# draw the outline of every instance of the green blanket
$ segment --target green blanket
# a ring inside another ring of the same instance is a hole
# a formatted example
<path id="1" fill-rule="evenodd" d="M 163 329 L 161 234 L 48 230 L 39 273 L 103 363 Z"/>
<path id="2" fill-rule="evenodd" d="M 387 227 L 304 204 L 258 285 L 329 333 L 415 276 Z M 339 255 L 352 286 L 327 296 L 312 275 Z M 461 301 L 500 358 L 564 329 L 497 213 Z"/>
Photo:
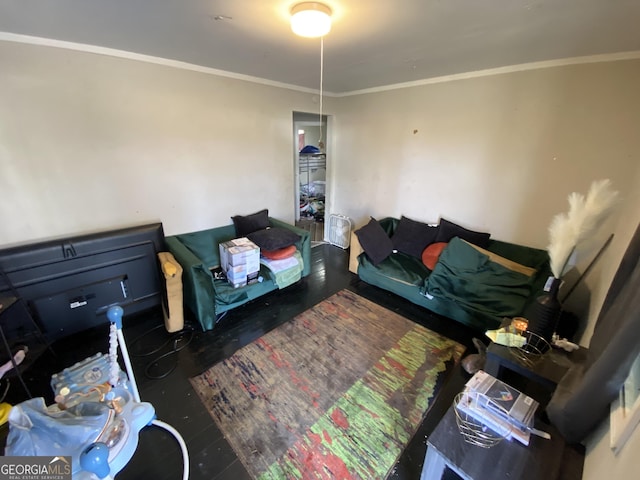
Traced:
<path id="1" fill-rule="evenodd" d="M 301 279 L 303 268 L 303 258 L 297 250 L 292 257 L 296 260 L 295 265 L 288 266 L 287 268 L 277 268 L 282 261 L 271 261 L 262 257 L 260 260 L 261 264 L 268 268 L 271 275 L 276 285 L 281 289 L 291 285 Z"/>
<path id="2" fill-rule="evenodd" d="M 523 274 L 514 272 L 489 260 L 488 256 L 455 237 L 444 250 L 432 272 L 423 265 L 420 259 L 398 252 L 391 255 L 375 267 L 364 252 L 358 258 L 358 276 L 364 281 L 399 295 L 440 315 L 457 321 L 479 331 L 498 328 L 504 317 L 523 315 L 530 304 L 541 293 L 545 282 L 550 274 L 547 251 L 497 240 L 490 240 L 487 251 L 536 270 L 531 278 Z M 389 217 L 379 221 L 388 236 L 392 237 L 398 224 L 398 219 Z"/>
<path id="3" fill-rule="evenodd" d="M 424 282 L 423 294 L 428 297 L 444 298 L 459 305 L 466 310 L 472 310 L 480 314 L 495 317 L 509 317 L 521 314 L 531 293 L 535 277 L 516 272 L 490 260 L 488 256 L 456 237 L 450 241 L 448 246 L 444 249 L 433 271 Z"/>

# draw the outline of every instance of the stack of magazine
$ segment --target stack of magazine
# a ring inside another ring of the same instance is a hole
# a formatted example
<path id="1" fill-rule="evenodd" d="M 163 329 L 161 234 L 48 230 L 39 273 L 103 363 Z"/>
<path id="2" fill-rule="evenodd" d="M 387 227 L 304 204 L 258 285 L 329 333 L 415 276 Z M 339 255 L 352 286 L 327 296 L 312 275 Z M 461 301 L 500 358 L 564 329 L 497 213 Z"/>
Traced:
<path id="1" fill-rule="evenodd" d="M 534 415 L 539 405 L 535 400 L 485 372 L 480 370 L 468 381 L 456 407 L 460 411 L 472 417 L 495 432 L 509 439 L 515 439 L 528 446 L 533 427 Z"/>

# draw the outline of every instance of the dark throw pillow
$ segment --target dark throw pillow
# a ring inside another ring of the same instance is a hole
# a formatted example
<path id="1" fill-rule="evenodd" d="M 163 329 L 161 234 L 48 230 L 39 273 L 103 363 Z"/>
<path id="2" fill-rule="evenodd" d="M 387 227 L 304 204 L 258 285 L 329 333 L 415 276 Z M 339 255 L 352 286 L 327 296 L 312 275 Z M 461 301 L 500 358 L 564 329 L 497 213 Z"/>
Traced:
<path id="1" fill-rule="evenodd" d="M 269 227 L 268 209 L 264 209 L 253 214 L 245 216 L 236 215 L 231 218 L 235 227 L 237 237 L 245 237 L 249 234 Z"/>
<path id="2" fill-rule="evenodd" d="M 467 229 L 445 219 L 441 219 L 439 223 L 438 233 L 435 242 L 449 242 L 453 237 L 458 237 L 468 242 L 479 246 L 483 248 L 487 248 L 490 238 L 490 233 L 478 232 Z"/>
<path id="3" fill-rule="evenodd" d="M 426 247 L 423 252 L 421 256 L 422 262 L 428 269 L 433 270 L 438 260 L 440 255 L 449 243 L 443 242 L 434 242 Z"/>
<path id="4" fill-rule="evenodd" d="M 300 236 L 292 231 L 285 228 L 276 227 L 272 228 L 268 228 L 256 231 L 248 234 L 247 238 L 257 245 L 262 250 L 272 251 L 281 249 L 293 245 L 300 240 Z"/>
<path id="5" fill-rule="evenodd" d="M 366 225 L 355 231 L 361 246 L 374 265 L 378 264 L 385 259 L 392 253 L 393 249 L 392 241 L 376 219 L 372 217 Z"/>
<path id="6" fill-rule="evenodd" d="M 428 224 L 410 219 L 404 216 L 402 216 L 391 239 L 392 240 L 393 248 L 403 253 L 419 258 L 421 257 L 422 253 L 427 246 L 435 241 L 439 228 L 430 226 Z"/>

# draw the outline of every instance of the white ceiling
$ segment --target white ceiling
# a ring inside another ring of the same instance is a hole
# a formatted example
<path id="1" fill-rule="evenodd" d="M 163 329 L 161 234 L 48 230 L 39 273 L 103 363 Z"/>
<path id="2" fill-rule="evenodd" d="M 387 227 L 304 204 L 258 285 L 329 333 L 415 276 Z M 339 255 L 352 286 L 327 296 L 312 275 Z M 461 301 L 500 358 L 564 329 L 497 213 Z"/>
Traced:
<path id="1" fill-rule="evenodd" d="M 333 10 L 333 29 L 324 39 L 324 87 L 326 92 L 341 93 L 518 64 L 592 55 L 640 51 L 640 0 L 325 0 Z M 289 28 L 288 11 L 299 0 L 0 0 L 0 32 L 40 37 L 108 48 L 169 59 L 312 89 L 319 88 L 320 58 L 320 40 L 296 37 Z M 232 18 L 215 21 L 217 14 Z"/>

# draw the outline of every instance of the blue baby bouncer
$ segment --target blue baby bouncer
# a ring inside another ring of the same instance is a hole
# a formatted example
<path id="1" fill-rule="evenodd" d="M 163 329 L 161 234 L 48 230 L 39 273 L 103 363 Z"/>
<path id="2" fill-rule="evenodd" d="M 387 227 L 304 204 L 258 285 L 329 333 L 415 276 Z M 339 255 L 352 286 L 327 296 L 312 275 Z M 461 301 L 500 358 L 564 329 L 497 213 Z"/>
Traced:
<path id="1" fill-rule="evenodd" d="M 98 354 L 52 376 L 51 384 L 55 394 L 56 405 L 46 406 L 43 398 L 33 398 L 13 407 L 9 414 L 10 429 L 4 454 L 15 456 L 71 456 L 73 480 L 112 479 L 129 462 L 136 450 L 140 430 L 149 425 L 155 425 L 169 431 L 179 443 L 183 459 L 183 479 L 187 480 L 189 476 L 189 461 L 187 448 L 183 438 L 172 426 L 155 418 L 155 411 L 152 405 L 141 400 L 122 329 L 123 309 L 119 306 L 110 306 L 106 314 L 110 323 L 109 356 Z M 126 374 L 120 370 L 117 355 L 119 345 L 126 369 Z"/>

